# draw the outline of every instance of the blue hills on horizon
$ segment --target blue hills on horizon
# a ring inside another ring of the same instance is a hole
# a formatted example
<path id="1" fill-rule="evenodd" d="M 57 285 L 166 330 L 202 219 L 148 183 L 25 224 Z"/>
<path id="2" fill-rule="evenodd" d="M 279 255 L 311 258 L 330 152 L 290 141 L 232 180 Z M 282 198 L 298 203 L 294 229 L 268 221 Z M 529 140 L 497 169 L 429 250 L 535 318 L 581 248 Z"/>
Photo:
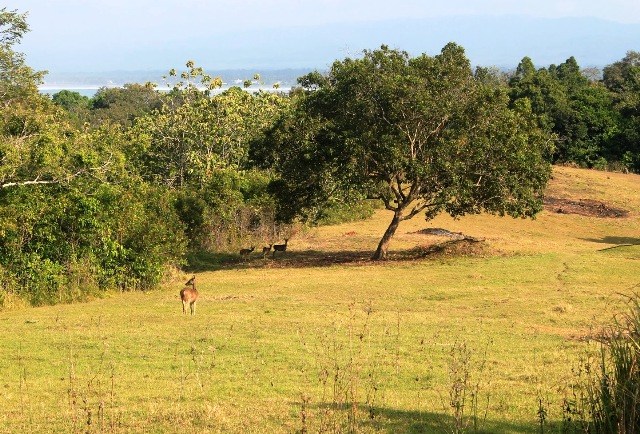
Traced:
<path id="1" fill-rule="evenodd" d="M 302 27 L 271 28 L 198 37 L 194 39 L 175 39 L 160 46 L 146 44 L 108 47 L 92 53 L 80 46 L 72 63 L 58 64 L 56 58 L 70 60 L 68 56 L 59 57 L 47 47 L 47 54 L 32 50 L 27 53 L 27 60 L 37 58 L 36 68 L 51 70 L 44 82 L 87 82 L 100 77 L 112 81 L 117 74 L 120 82 L 162 82 L 162 77 L 171 68 L 181 69 L 187 60 L 192 59 L 215 75 L 221 75 L 225 81 L 250 78 L 254 72 L 261 73 L 264 83 L 279 81 L 293 84 L 298 76 L 315 69 L 327 70 L 335 59 L 360 56 L 363 49 L 374 49 L 383 44 L 404 50 L 414 55 L 422 53 L 437 54 L 443 46 L 452 41 L 464 47 L 472 65 L 494 66 L 504 69 L 513 69 L 524 56 L 529 56 L 537 67 L 561 63 L 573 55 L 582 67 L 603 67 L 624 57 L 628 50 L 640 50 L 640 24 L 622 24 L 595 18 L 567 18 L 549 19 L 518 16 L 453 16 L 441 18 L 389 20 L 376 22 L 344 23 Z M 223 44 L 211 44 L 212 40 L 225 40 Z M 47 59 L 51 59 L 51 63 L 47 68 Z M 76 72 L 63 72 L 72 69 Z"/>

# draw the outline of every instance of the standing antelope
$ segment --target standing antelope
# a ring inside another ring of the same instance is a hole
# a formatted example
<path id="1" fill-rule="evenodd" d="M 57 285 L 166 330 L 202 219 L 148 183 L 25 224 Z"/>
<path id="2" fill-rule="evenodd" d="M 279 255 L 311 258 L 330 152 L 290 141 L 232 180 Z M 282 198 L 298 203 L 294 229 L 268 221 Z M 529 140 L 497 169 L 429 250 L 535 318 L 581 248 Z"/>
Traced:
<path id="1" fill-rule="evenodd" d="M 256 246 L 250 246 L 252 247 L 248 249 L 246 248 L 241 249 L 239 252 L 242 257 L 247 257 L 250 253 L 254 251 L 255 247 Z"/>
<path id="2" fill-rule="evenodd" d="M 275 252 L 277 251 L 281 252 L 285 252 L 287 248 L 288 240 L 289 239 L 285 239 L 285 243 L 283 244 L 274 244 L 273 247 L 273 256 L 275 256 Z"/>
<path id="3" fill-rule="evenodd" d="M 192 278 L 187 281 L 184 288 L 180 291 L 180 296 L 182 301 L 183 309 L 183 313 L 186 314 L 186 308 L 187 302 L 190 306 L 190 311 L 191 315 L 195 315 L 195 304 L 198 297 L 198 293 L 196 289 L 195 280 L 195 274 Z"/>
<path id="4" fill-rule="evenodd" d="M 269 244 L 269 246 L 264 246 L 262 250 L 263 258 L 264 260 L 269 252 L 270 252 L 273 245 L 274 244 Z"/>

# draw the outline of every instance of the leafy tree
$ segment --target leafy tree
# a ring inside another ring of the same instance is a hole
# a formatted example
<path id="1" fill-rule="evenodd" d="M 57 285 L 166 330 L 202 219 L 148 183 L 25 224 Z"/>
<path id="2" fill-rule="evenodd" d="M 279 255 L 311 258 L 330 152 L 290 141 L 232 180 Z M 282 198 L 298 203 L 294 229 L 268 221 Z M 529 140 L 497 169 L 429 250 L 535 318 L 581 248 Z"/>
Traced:
<path id="1" fill-rule="evenodd" d="M 634 51 L 629 51 L 623 59 L 605 67 L 603 71 L 603 82 L 608 89 L 618 94 L 622 94 L 626 91 L 633 90 L 637 79 L 637 68 L 640 67 L 640 52 Z"/>
<path id="2" fill-rule="evenodd" d="M 562 88 L 552 74 L 547 70 L 543 68 L 537 71 L 530 57 L 524 57 L 519 64 L 514 75 L 509 82 L 509 92 L 512 103 L 512 107 L 516 105 L 516 101 L 526 98 L 531 107 L 532 112 L 537 116 L 538 122 L 541 128 L 552 132 L 554 125 L 554 117 L 558 107 L 566 104 L 566 96 Z"/>
<path id="3" fill-rule="evenodd" d="M 373 257 L 380 260 L 386 257 L 389 243 L 400 223 L 424 211 L 428 220 L 443 212 L 456 216 L 484 211 L 516 217 L 532 217 L 541 209 L 542 193 L 550 174 L 550 166 L 545 159 L 551 147 L 549 138 L 537 127 L 527 104 L 519 104 L 509 110 L 507 93 L 502 88 L 484 84 L 475 78 L 462 48 L 450 42 L 436 57 L 424 55 L 412 58 L 407 53 L 382 46 L 379 50 L 365 51 L 363 58 L 335 61 L 327 77 L 309 75 L 304 80 L 308 87 L 318 89 L 307 93 L 291 116 L 281 120 L 269 137 L 278 147 L 276 163 L 280 178 L 273 186 L 284 208 L 291 210 L 282 216 L 289 219 L 309 212 L 322 203 L 363 197 L 378 198 L 393 214 L 392 221 L 383 236 Z"/>
<path id="4" fill-rule="evenodd" d="M 122 129 L 116 125 L 106 125 L 100 128 L 78 130 L 69 124 L 62 108 L 58 107 L 47 97 L 40 95 L 37 88 L 41 75 L 25 65 L 22 55 L 12 49 L 27 28 L 23 15 L 2 9 L 0 13 L 0 146 L 0 287 L 3 292 L 16 292 L 33 304 L 67 302 L 85 298 L 89 293 L 109 288 L 146 288 L 157 284 L 167 265 L 178 261 L 184 252 L 182 224 L 173 210 L 171 195 L 164 189 L 144 183 L 126 159 Z"/>
<path id="5" fill-rule="evenodd" d="M 242 187 L 251 179 L 266 186 L 269 177 L 255 177 L 249 157 L 249 147 L 272 123 L 288 100 L 282 95 L 263 92 L 250 93 L 236 86 L 212 97 L 211 91 L 221 84 L 220 80 L 208 76 L 189 61 L 187 71 L 180 73 L 181 81 L 176 84 L 158 111 L 137 119 L 134 126 L 128 133 L 130 137 L 127 154 L 145 180 L 155 185 L 161 185 L 177 192 L 176 210 L 185 225 L 192 248 L 230 245 L 243 236 L 245 223 L 238 214 L 269 214 L 261 212 L 272 205 L 265 188 L 259 200 L 254 200 L 250 191 Z M 170 75 L 178 76 L 173 70 Z"/>
<path id="6" fill-rule="evenodd" d="M 556 106 L 553 115 L 554 126 L 553 132 L 559 137 L 556 156 L 559 161 L 572 161 L 590 167 L 596 166 L 602 158 L 618 128 L 618 118 L 613 106 L 612 94 L 599 82 L 590 82 L 583 73 L 574 57 L 571 57 L 558 66 L 550 65 L 549 71 L 559 84 L 565 97 L 563 103 Z"/>
<path id="7" fill-rule="evenodd" d="M 80 94 L 79 92 L 67 90 L 62 90 L 52 95 L 52 100 L 56 105 L 60 106 L 66 110 L 71 111 L 80 108 L 89 108 L 89 98 Z"/>
<path id="8" fill-rule="evenodd" d="M 126 126 L 131 126 L 136 118 L 154 111 L 160 108 L 162 104 L 162 97 L 155 87 L 152 83 L 140 84 L 132 83 L 134 84 L 126 84 L 121 88 L 112 88 L 102 87 L 90 101 L 91 107 L 91 120 L 94 125 L 98 125 L 107 121 L 116 123 Z"/>
<path id="9" fill-rule="evenodd" d="M 5 107 L 18 102 L 23 99 L 37 93 L 37 87 L 41 82 L 45 72 L 36 72 L 26 65 L 23 54 L 14 50 L 14 45 L 19 43 L 24 35 L 29 29 L 26 19 L 26 14 L 20 14 L 16 11 L 9 11 L 4 7 L 0 11 L 0 100 Z"/>
<path id="10" fill-rule="evenodd" d="M 69 119 L 75 126 L 80 127 L 86 122 L 88 121 L 89 117 L 90 99 L 87 97 L 82 95 L 78 92 L 67 90 L 62 90 L 52 95 L 52 100 L 54 104 L 63 108 L 69 114 Z"/>
<path id="11" fill-rule="evenodd" d="M 132 154 L 146 179 L 173 187 L 204 185 L 218 169 L 229 169 L 238 170 L 248 168 L 249 145 L 271 124 L 287 101 L 283 96 L 265 92 L 251 93 L 235 87 L 212 97 L 210 91 L 221 84 L 218 79 L 214 80 L 190 63 L 189 70 L 181 74 L 185 81 L 178 83 L 158 111 L 137 121 L 131 132 Z M 204 87 L 197 81 L 202 80 Z"/>
<path id="12" fill-rule="evenodd" d="M 69 175 L 63 150 L 64 136 L 67 128 L 61 118 L 48 99 L 39 94 L 37 86 L 41 81 L 44 72 L 35 72 L 25 64 L 23 55 L 14 50 L 14 44 L 17 44 L 28 29 L 24 15 L 4 8 L 0 10 L 0 88 L 0 189 L 22 184 L 38 184 L 56 182 Z"/>

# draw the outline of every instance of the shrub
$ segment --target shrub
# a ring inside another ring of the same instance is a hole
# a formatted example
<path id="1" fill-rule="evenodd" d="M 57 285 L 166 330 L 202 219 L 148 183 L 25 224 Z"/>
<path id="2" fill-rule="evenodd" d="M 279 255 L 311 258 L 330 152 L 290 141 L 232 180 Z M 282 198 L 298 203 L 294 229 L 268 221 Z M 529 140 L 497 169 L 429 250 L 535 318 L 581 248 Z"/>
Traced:
<path id="1" fill-rule="evenodd" d="M 372 200 L 363 200 L 353 203 L 339 203 L 330 205 L 319 211 L 318 216 L 315 223 L 319 225 L 331 225 L 350 222 L 366 219 L 372 216 L 375 209 L 379 208 L 380 206 L 379 202 Z"/>
<path id="2" fill-rule="evenodd" d="M 583 388 L 576 392 L 574 388 L 574 399 L 565 401 L 565 412 L 563 432 L 580 432 L 594 434 L 640 434 L 640 298 L 636 295 L 629 300 L 630 309 L 627 313 L 615 319 L 613 324 L 602 336 L 598 362 L 587 361 L 583 370 L 578 371 Z"/>
<path id="3" fill-rule="evenodd" d="M 632 434 L 640 433 L 640 300 L 637 296 L 630 300 L 630 308 L 628 313 L 617 319 L 607 334 L 602 344 L 602 354 L 599 373 L 595 373 L 588 404 L 588 408 L 592 421 L 593 432 L 597 434 L 621 433 Z"/>

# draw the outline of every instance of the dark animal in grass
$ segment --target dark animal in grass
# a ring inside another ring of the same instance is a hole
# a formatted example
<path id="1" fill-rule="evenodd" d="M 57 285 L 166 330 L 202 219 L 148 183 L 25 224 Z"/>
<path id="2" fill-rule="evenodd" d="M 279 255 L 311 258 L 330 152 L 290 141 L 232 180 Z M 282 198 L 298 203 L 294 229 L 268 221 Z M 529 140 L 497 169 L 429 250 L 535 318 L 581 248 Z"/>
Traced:
<path id="1" fill-rule="evenodd" d="M 283 244 L 274 244 L 273 247 L 273 256 L 275 256 L 275 253 L 278 252 L 285 252 L 287 248 L 288 243 L 288 239 L 285 239 L 285 243 Z"/>
<path id="2" fill-rule="evenodd" d="M 239 251 L 240 255 L 244 258 L 248 257 L 250 253 L 254 251 L 255 247 L 256 246 L 251 246 L 251 248 L 244 248 Z"/>
<path id="3" fill-rule="evenodd" d="M 273 245 L 274 244 L 269 244 L 269 246 L 264 246 L 262 250 L 263 259 L 266 258 L 267 254 L 270 252 Z"/>

